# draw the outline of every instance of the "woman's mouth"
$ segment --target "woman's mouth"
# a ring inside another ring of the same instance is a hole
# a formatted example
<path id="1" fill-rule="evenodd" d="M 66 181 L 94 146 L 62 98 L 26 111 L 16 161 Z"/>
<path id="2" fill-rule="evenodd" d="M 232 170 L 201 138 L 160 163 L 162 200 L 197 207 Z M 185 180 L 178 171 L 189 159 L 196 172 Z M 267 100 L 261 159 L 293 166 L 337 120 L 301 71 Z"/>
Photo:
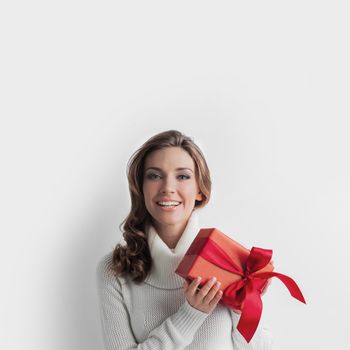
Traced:
<path id="1" fill-rule="evenodd" d="M 163 210 L 167 211 L 177 209 L 175 208 L 181 204 L 181 202 L 180 202 L 157 202 L 157 205 Z"/>

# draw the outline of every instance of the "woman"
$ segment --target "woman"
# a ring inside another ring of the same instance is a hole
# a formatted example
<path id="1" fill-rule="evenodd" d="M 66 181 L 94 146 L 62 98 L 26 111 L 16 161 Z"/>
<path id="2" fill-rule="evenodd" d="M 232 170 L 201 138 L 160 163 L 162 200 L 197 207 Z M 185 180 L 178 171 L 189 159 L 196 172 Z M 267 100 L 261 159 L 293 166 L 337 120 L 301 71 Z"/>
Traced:
<path id="1" fill-rule="evenodd" d="M 189 284 L 181 277 L 174 272 L 179 263 L 199 230 L 199 212 L 209 201 L 211 189 L 210 173 L 204 157 L 201 151 L 191 138 L 176 130 L 169 130 L 153 136 L 134 153 L 128 163 L 128 177 L 131 200 L 131 211 L 123 223 L 123 236 L 127 245 L 117 244 L 114 250 L 101 258 L 97 267 L 97 281 L 102 328 L 106 350 L 146 349 L 151 350 L 192 349 L 203 350 L 208 349 L 233 350 L 244 349 L 267 350 L 271 349 L 272 338 L 269 332 L 260 325 L 248 345 L 236 328 L 240 315 L 219 303 L 222 294 L 219 290 L 219 281 L 209 280 L 200 289 L 198 279 Z"/>

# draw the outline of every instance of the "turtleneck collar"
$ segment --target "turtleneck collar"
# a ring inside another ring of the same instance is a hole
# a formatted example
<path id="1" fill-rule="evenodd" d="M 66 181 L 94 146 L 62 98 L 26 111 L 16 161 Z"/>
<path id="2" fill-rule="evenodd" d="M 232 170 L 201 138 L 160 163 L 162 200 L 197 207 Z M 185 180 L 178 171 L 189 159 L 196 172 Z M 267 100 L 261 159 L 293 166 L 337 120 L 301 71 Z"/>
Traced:
<path id="1" fill-rule="evenodd" d="M 176 246 L 173 250 L 168 247 L 165 242 L 161 239 L 153 225 L 150 226 L 147 233 L 147 238 L 152 260 L 152 266 L 150 271 L 144 282 L 160 288 L 171 289 L 182 288 L 184 279 L 175 273 L 175 270 L 179 264 L 189 247 L 199 231 L 199 216 L 198 209 L 193 210 L 185 228 Z"/>

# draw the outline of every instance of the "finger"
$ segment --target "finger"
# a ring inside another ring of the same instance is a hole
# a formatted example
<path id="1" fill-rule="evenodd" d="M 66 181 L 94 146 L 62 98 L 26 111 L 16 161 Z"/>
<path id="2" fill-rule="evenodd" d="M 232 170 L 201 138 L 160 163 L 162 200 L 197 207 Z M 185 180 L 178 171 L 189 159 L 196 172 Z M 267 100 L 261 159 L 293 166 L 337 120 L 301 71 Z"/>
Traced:
<path id="1" fill-rule="evenodd" d="M 221 284 L 218 280 L 211 288 L 203 300 L 204 302 L 209 304 L 210 302 L 215 296 L 219 290 Z"/>
<path id="2" fill-rule="evenodd" d="M 196 293 L 196 291 L 200 283 L 201 279 L 201 278 L 199 275 L 197 278 L 193 280 L 189 286 L 188 290 L 191 296 L 195 295 Z"/>
<path id="3" fill-rule="evenodd" d="M 223 294 L 224 293 L 220 290 L 218 291 L 217 292 L 214 297 L 209 303 L 210 306 L 213 307 L 219 302 Z"/>
<path id="4" fill-rule="evenodd" d="M 261 293 L 261 297 L 262 296 L 266 293 L 267 289 L 270 285 L 272 280 L 272 278 L 269 278 L 266 284 L 263 288 Z"/>
<path id="5" fill-rule="evenodd" d="M 187 290 L 189 285 L 186 279 L 183 284 L 184 289 Z"/>
<path id="6" fill-rule="evenodd" d="M 199 295 L 204 298 L 208 293 L 209 291 L 216 281 L 216 277 L 213 277 L 206 282 L 206 283 L 201 289 L 198 294 Z"/>

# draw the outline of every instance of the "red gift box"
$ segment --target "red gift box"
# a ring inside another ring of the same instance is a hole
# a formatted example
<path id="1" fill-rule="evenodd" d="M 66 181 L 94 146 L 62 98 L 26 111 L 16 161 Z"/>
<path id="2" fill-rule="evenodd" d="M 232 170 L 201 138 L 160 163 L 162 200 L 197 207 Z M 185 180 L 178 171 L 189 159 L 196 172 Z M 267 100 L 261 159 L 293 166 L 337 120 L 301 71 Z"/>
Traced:
<path id="1" fill-rule="evenodd" d="M 273 266 L 270 261 L 272 256 L 272 250 L 255 247 L 249 250 L 220 231 L 215 228 L 202 228 L 198 233 L 182 259 L 175 272 L 190 282 L 198 276 L 202 277 L 200 285 L 203 286 L 211 276 L 216 276 L 221 283 L 220 289 L 224 292 L 219 302 L 232 309 L 241 310 L 241 315 L 237 328 L 245 339 L 249 343 L 257 328 L 261 317 L 262 309 L 261 292 L 266 286 L 270 277 L 278 277 L 286 286 L 293 297 L 306 304 L 305 300 L 299 288 L 292 278 L 287 276 L 273 271 Z"/>

